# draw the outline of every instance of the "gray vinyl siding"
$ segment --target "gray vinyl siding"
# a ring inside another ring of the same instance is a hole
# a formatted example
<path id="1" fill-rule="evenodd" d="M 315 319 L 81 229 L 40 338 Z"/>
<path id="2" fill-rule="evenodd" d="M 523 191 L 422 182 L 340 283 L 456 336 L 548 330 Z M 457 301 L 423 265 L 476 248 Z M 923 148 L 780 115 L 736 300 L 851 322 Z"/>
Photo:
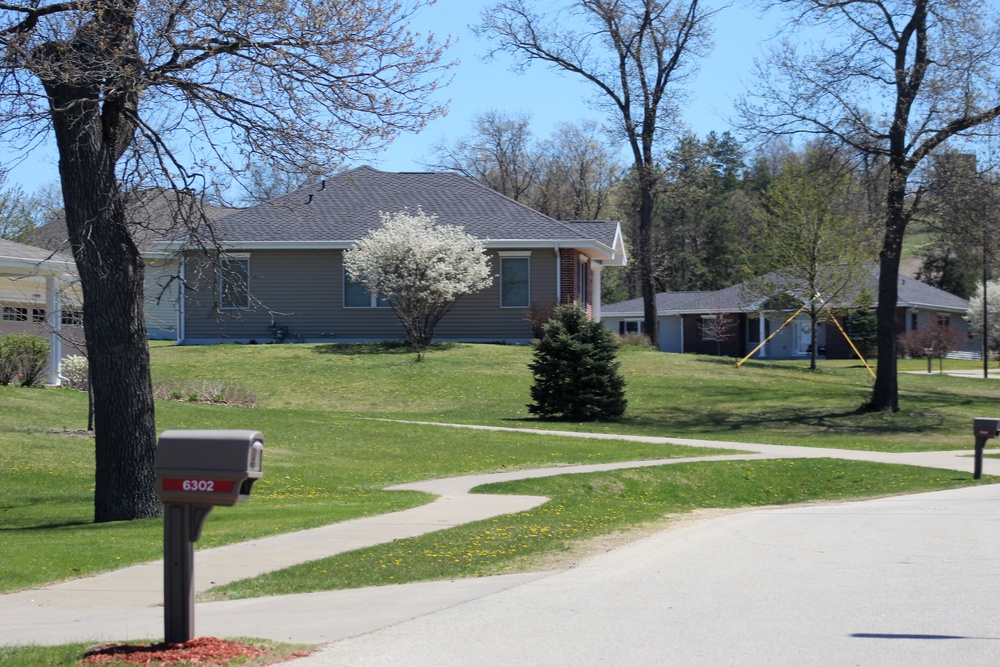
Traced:
<path id="1" fill-rule="evenodd" d="M 683 345 L 683 319 L 678 315 L 659 317 L 659 337 L 658 344 L 659 350 L 663 352 L 678 353 L 684 352 Z"/>
<path id="2" fill-rule="evenodd" d="M 175 278 L 178 271 L 178 262 L 174 259 L 149 259 L 145 265 L 144 294 L 145 300 L 144 309 L 147 337 L 154 340 L 175 340 L 178 335 L 178 302 L 179 284 Z"/>
<path id="3" fill-rule="evenodd" d="M 274 339 L 273 325 L 287 327 L 286 342 L 309 341 L 402 340 L 404 332 L 390 308 L 345 308 L 343 304 L 343 273 L 342 252 L 338 250 L 255 250 L 249 253 L 251 308 L 215 310 L 218 299 L 217 278 L 211 270 L 205 270 L 203 258 L 189 255 L 185 275 L 192 288 L 187 291 L 185 307 L 185 343 L 203 343 L 231 341 L 266 343 Z M 530 338 L 530 327 L 521 308 L 500 308 L 499 281 L 495 274 L 493 285 L 485 290 L 461 298 L 439 324 L 435 339 L 446 340 L 527 342 Z M 556 301 L 557 259 L 551 248 L 531 252 L 531 300 L 550 304 Z M 495 253 L 490 253 L 493 273 L 498 274 L 498 261 Z"/>
<path id="4" fill-rule="evenodd" d="M 680 315 L 658 316 L 658 349 L 663 352 L 678 353 L 683 352 L 683 322 Z M 602 324 L 609 330 L 617 334 L 621 332 L 621 323 L 627 321 L 634 322 L 641 321 L 641 317 L 637 314 L 626 316 L 614 314 L 610 315 L 604 314 L 602 318 Z"/>

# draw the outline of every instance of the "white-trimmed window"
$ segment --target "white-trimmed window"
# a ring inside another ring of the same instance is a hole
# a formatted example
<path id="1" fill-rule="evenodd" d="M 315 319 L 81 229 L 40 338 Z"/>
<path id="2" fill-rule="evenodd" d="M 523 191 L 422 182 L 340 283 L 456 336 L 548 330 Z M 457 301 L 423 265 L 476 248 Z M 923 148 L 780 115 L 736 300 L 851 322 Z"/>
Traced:
<path id="1" fill-rule="evenodd" d="M 250 254 L 243 255 L 230 255 L 220 259 L 220 301 L 222 309 L 246 309 L 250 307 L 250 290 L 249 286 L 250 272 Z"/>
<path id="2" fill-rule="evenodd" d="M 22 322 L 26 322 L 28 319 L 28 309 L 24 307 L 4 306 L 2 317 L 3 321 Z"/>
<path id="3" fill-rule="evenodd" d="M 624 320 L 619 322 L 619 335 L 625 335 L 631 333 L 635 333 L 640 334 L 644 332 L 644 322 L 641 320 Z"/>
<path id="4" fill-rule="evenodd" d="M 391 307 L 389 300 L 378 298 L 368 292 L 367 287 L 364 283 L 353 281 L 345 268 L 344 273 L 344 308 L 386 308 Z"/>
<path id="5" fill-rule="evenodd" d="M 530 252 L 499 252 L 500 274 L 500 307 L 505 308 L 526 308 L 530 306 Z"/>
<path id="6" fill-rule="evenodd" d="M 82 310 L 72 308 L 68 309 L 64 308 L 61 312 L 61 324 L 69 326 L 70 325 L 82 326 L 83 322 L 83 314 Z"/>

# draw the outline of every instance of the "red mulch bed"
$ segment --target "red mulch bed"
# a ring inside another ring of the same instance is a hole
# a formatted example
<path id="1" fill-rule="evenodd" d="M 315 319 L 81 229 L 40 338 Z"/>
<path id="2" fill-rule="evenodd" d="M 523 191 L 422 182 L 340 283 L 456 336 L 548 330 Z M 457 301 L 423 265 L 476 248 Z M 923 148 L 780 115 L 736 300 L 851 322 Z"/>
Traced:
<path id="1" fill-rule="evenodd" d="M 242 658 L 247 660 L 268 654 L 268 647 L 261 647 L 209 637 L 201 637 L 177 644 L 160 643 L 149 645 L 107 644 L 91 649 L 86 652 L 81 664 L 86 665 L 113 665 L 118 664 L 141 665 L 173 665 L 184 663 L 225 666 L 235 659 Z"/>

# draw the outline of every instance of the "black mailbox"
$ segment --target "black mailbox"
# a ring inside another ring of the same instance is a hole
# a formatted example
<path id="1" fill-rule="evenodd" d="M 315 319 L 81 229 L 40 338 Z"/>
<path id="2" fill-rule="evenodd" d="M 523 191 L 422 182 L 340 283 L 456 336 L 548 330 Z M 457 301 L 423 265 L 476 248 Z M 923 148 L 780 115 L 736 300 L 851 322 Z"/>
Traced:
<path id="1" fill-rule="evenodd" d="M 184 643 L 194 635 L 194 543 L 200 538 L 205 519 L 215 506 L 232 506 L 247 499 L 254 482 L 262 477 L 263 435 L 252 430 L 170 430 L 162 433 L 158 442 L 154 466 L 159 497 L 164 503 L 164 585 L 165 642 Z"/>
<path id="2" fill-rule="evenodd" d="M 996 418 L 974 418 L 974 435 L 977 437 L 991 438 L 996 437 L 1000 428 L 1000 419 Z"/>
<path id="3" fill-rule="evenodd" d="M 974 418 L 973 432 L 975 440 L 974 479 L 980 479 L 982 475 L 983 454 L 987 439 L 988 440 L 996 437 L 1000 431 L 1000 419 L 996 418 Z"/>
<path id="4" fill-rule="evenodd" d="M 163 502 L 202 505 L 231 506 L 246 500 L 253 483 L 262 476 L 263 437 L 260 432 L 248 430 L 167 430 L 161 434 L 156 452 L 155 471 L 159 496 Z"/>

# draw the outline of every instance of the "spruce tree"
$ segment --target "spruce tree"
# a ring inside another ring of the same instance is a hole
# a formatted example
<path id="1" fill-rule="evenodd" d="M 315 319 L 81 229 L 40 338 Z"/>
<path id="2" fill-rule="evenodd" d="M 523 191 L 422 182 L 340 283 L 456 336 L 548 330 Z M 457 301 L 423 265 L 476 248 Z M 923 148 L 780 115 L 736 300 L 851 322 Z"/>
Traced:
<path id="1" fill-rule="evenodd" d="M 543 337 L 534 343 L 534 360 L 529 366 L 534 376 L 534 383 L 531 389 L 532 403 L 528 405 L 529 412 L 542 418 L 575 421 L 613 421 L 623 417 L 627 402 L 624 394 L 625 382 L 619 372 L 620 365 L 616 359 L 617 345 L 611 333 L 599 323 L 591 321 L 583 310 L 573 305 L 563 305 L 556 309 L 551 320 L 545 325 Z"/>

